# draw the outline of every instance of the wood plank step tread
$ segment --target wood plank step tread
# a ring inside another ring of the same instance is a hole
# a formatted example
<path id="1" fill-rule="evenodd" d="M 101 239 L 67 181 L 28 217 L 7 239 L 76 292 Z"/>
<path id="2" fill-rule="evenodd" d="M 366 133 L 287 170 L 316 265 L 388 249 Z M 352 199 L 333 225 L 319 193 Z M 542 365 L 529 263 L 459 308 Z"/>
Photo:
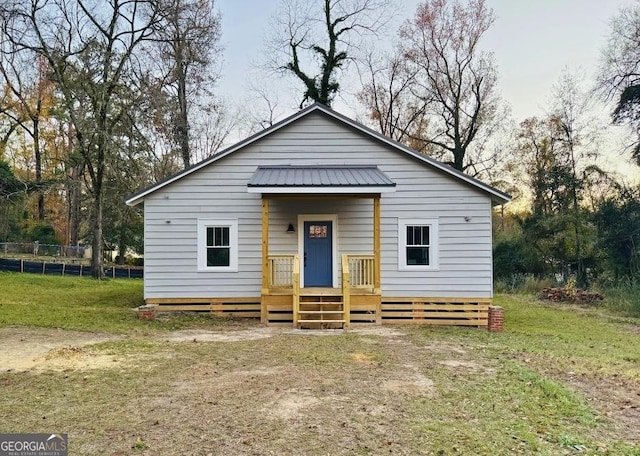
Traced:
<path id="1" fill-rule="evenodd" d="M 344 303 L 341 301 L 299 301 L 299 305 L 341 305 Z"/>
<path id="2" fill-rule="evenodd" d="M 300 297 L 303 298 L 307 297 L 310 298 L 325 298 L 329 299 L 334 298 L 340 298 L 344 295 L 342 293 L 338 294 L 315 293 L 314 293 L 300 293 Z"/>
<path id="3" fill-rule="evenodd" d="M 341 320 L 336 319 L 336 320 L 331 319 L 329 320 L 316 319 L 306 320 L 300 319 L 296 321 L 298 322 L 296 323 L 345 323 L 345 320 L 339 319 Z"/>
<path id="4" fill-rule="evenodd" d="M 299 310 L 298 314 L 312 314 L 316 315 L 329 314 L 344 314 L 344 311 L 340 310 L 330 311 L 321 311 Z"/>

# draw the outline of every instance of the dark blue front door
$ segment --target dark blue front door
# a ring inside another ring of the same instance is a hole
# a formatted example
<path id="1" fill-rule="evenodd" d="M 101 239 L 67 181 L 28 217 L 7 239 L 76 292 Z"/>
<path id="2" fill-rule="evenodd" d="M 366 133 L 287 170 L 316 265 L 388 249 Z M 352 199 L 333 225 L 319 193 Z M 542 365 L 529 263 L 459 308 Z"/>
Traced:
<path id="1" fill-rule="evenodd" d="M 304 287 L 332 287 L 332 221 L 305 221 L 304 226 Z"/>

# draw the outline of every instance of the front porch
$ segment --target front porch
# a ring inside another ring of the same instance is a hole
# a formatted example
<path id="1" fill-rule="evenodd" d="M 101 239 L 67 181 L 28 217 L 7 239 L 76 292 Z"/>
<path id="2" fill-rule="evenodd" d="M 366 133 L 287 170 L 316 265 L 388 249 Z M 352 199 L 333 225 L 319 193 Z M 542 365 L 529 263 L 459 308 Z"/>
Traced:
<path id="1" fill-rule="evenodd" d="M 354 324 L 381 324 L 381 298 L 379 272 L 376 272 L 374 255 L 354 255 L 342 254 L 341 259 L 341 287 L 300 287 L 300 258 L 298 254 L 288 255 L 267 255 L 266 284 L 261 297 L 261 319 L 264 324 L 272 326 L 292 326 L 300 328 L 321 329 L 347 328 Z"/>

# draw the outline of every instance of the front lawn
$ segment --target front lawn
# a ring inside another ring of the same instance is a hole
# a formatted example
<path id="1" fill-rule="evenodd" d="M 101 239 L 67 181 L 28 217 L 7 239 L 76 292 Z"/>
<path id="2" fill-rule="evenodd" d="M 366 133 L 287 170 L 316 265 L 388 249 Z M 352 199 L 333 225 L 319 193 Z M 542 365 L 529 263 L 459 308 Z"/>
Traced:
<path id="1" fill-rule="evenodd" d="M 141 281 L 115 280 L 98 283 L 89 280 L 0 273 L 0 361 L 0 432 L 68 432 L 71 455 L 272 455 L 289 454 L 320 455 L 420 454 L 435 455 L 589 454 L 594 455 L 640 455 L 640 320 L 609 315 L 600 310 L 545 304 L 523 295 L 501 295 L 495 301 L 505 307 L 506 331 L 495 334 L 480 329 L 383 326 L 324 333 L 267 328 L 254 321 L 223 321 L 210 317 L 175 317 L 152 322 L 137 321 L 131 309 L 142 302 Z"/>

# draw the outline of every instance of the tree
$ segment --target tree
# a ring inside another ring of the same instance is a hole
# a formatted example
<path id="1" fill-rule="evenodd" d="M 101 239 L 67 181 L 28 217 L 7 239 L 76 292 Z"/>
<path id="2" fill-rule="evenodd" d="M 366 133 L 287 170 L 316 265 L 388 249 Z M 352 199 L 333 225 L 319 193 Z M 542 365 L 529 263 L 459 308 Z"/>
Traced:
<path id="1" fill-rule="evenodd" d="M 20 52 L 9 42 L 3 40 L 0 46 L 0 80 L 6 92 L 6 99 L 0 108 L 0 114 L 8 117 L 14 125 L 18 126 L 22 129 L 31 137 L 35 170 L 35 182 L 38 187 L 43 187 L 43 149 L 41 145 L 41 122 L 48 116 L 48 112 L 54 102 L 53 95 L 53 87 L 47 76 L 46 62 L 33 53 Z M 45 204 L 43 188 L 38 188 L 38 203 L 37 218 L 41 223 L 45 217 Z M 37 64 L 33 65 L 34 59 Z"/>
<path id="2" fill-rule="evenodd" d="M 140 207 L 130 207 L 122 204 L 124 199 L 138 189 L 153 183 L 153 177 L 150 171 L 151 154 L 144 138 L 136 128 L 138 111 L 132 110 L 126 117 L 119 127 L 114 139 L 117 145 L 117 154 L 112 155 L 105 178 L 105 187 L 111 197 L 105 200 L 104 210 L 105 216 L 104 238 L 106 243 L 115 246 L 118 253 L 117 264 L 124 264 L 127 251 L 132 250 L 142 254 L 143 240 L 143 215 Z"/>
<path id="3" fill-rule="evenodd" d="M 403 58 L 398 55 L 392 55 L 377 59 L 370 53 L 364 61 L 364 70 L 361 75 L 362 89 L 357 95 L 359 101 L 365 106 L 369 118 L 373 123 L 375 128 L 386 136 L 420 151 L 424 151 L 427 145 L 421 139 L 428 126 L 427 105 L 424 101 L 413 95 L 412 90 L 415 80 L 417 70 L 408 68 Z"/>
<path id="4" fill-rule="evenodd" d="M 533 118 L 525 119 L 521 124 L 517 139 L 516 154 L 512 159 L 521 166 L 524 183 L 529 187 L 532 197 L 532 213 L 547 216 L 568 211 L 571 206 L 571 197 L 570 188 L 574 185 L 570 182 L 571 168 L 564 155 L 560 151 L 561 145 L 558 140 L 558 124 L 557 119 L 551 117 L 543 119 Z"/>
<path id="5" fill-rule="evenodd" d="M 221 21 L 220 15 L 215 12 L 215 0 L 158 0 L 158 20 L 153 26 L 155 37 L 152 53 L 158 66 L 157 70 L 160 75 L 160 90 L 166 90 L 169 96 L 169 105 L 173 129 L 173 138 L 179 148 L 184 168 L 190 166 L 193 153 L 190 138 L 190 126 L 193 122 L 193 110 L 199 103 L 209 116 L 221 116 L 216 110 L 220 105 L 213 100 L 212 89 L 217 80 L 218 76 L 215 66 L 220 53 Z"/>
<path id="6" fill-rule="evenodd" d="M 606 45 L 602 52 L 601 61 L 601 67 L 597 80 L 598 89 L 605 101 L 616 101 L 612 116 L 614 123 L 629 126 L 635 129 L 637 138 L 632 147 L 632 159 L 640 166 L 640 7 L 640 3 L 636 3 L 628 6 L 622 7 L 610 23 L 611 31 Z"/>
<path id="7" fill-rule="evenodd" d="M 103 213 L 104 183 L 108 159 L 114 152 L 112 138 L 114 132 L 129 109 L 138 101 L 123 93 L 125 79 L 131 76 L 134 51 L 152 35 L 157 18 L 154 1 L 134 0 L 78 0 L 74 2 L 63 2 L 48 0 L 33 0 L 27 1 L 9 0 L 0 7 L 4 36 L 20 51 L 34 52 L 46 61 L 50 71 L 50 77 L 58 89 L 75 134 L 75 147 L 84 164 L 89 177 L 88 188 L 92 197 L 92 273 L 95 278 L 103 278 Z"/>
<path id="8" fill-rule="evenodd" d="M 389 0 L 325 0 L 310 2 L 303 0 L 284 0 L 281 9 L 276 16 L 274 36 L 271 41 L 269 53 L 273 56 L 273 60 L 269 65 L 272 69 L 295 76 L 305 87 L 300 105 L 301 109 L 310 100 L 330 106 L 340 87 L 337 74 L 354 56 L 357 47 L 356 38 L 369 34 L 376 34 L 386 23 L 390 17 Z M 316 66 L 316 70 L 305 69 Z"/>
<path id="9" fill-rule="evenodd" d="M 21 205 L 19 204 L 24 198 L 28 190 L 28 185 L 17 178 L 7 163 L 0 159 L 0 240 L 4 242 L 8 240 L 14 232 L 19 231 L 16 222 L 21 211 Z"/>
<path id="10" fill-rule="evenodd" d="M 409 68 L 416 75 L 412 93 L 423 101 L 429 115 L 429 129 L 421 139 L 440 150 L 444 160 L 457 170 L 464 171 L 477 167 L 481 158 L 477 155 L 472 157 L 470 153 L 471 146 L 484 134 L 488 134 L 497 119 L 498 103 L 496 69 L 491 55 L 481 51 L 479 41 L 495 20 L 493 11 L 487 7 L 484 0 L 427 0 L 418 7 L 414 19 L 405 23 L 400 32 L 401 46 Z"/>
<path id="11" fill-rule="evenodd" d="M 595 242 L 593 226 L 589 221 L 585 190 L 586 185 L 602 178 L 604 174 L 597 166 L 599 125 L 590 115 L 590 98 L 581 86 L 581 80 L 566 71 L 552 90 L 552 104 L 548 115 L 542 119 L 530 118 L 521 123 L 514 154 L 511 161 L 522 176 L 522 182 L 529 189 L 532 200 L 532 214 L 523 219 L 522 232 L 527 245 L 535 246 L 550 266 L 547 272 L 563 272 L 564 278 L 575 273 L 578 286 L 585 287 L 587 283 L 587 266 L 593 263 Z"/>
<path id="12" fill-rule="evenodd" d="M 573 258 L 573 244 L 568 236 L 572 200 L 570 191 L 573 187 L 571 169 L 567 156 L 562 149 L 558 120 L 552 116 L 541 119 L 531 117 L 522 122 L 517 137 L 515 152 L 512 160 L 518 164 L 522 177 L 522 183 L 528 187 L 532 198 L 531 213 L 520 219 L 521 235 L 517 244 L 523 253 L 532 247 L 541 260 L 532 272 L 548 274 L 561 272 L 565 278 L 570 275 Z"/>
<path id="13" fill-rule="evenodd" d="M 583 260 L 583 248 L 581 210 L 580 203 L 582 199 L 581 193 L 586 179 L 586 171 L 590 169 L 585 166 L 585 160 L 597 158 L 597 146 L 595 125 L 588 116 L 590 97 L 581 87 L 581 83 L 578 77 L 565 71 L 551 92 L 555 101 L 552 107 L 553 111 L 553 120 L 559 134 L 557 139 L 562 143 L 570 174 L 569 183 L 571 202 L 572 223 L 575 240 L 577 286 L 586 287 L 587 283 L 586 271 Z"/>
<path id="14" fill-rule="evenodd" d="M 593 217 L 599 233 L 598 238 L 598 245 L 602 250 L 605 263 L 608 270 L 612 272 L 613 278 L 617 281 L 624 278 L 634 281 L 640 280 L 640 187 L 634 188 L 618 184 L 618 193 L 602 202 L 595 212 Z"/>

